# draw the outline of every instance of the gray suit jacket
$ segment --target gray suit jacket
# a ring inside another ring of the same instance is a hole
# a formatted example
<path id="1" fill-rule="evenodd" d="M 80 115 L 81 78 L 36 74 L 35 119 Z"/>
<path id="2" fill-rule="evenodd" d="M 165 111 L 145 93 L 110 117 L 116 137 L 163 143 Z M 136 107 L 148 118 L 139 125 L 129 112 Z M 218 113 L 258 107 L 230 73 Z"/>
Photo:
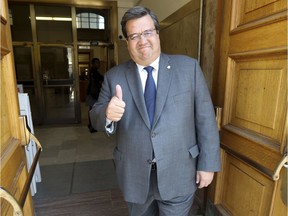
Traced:
<path id="1" fill-rule="evenodd" d="M 214 111 L 207 86 L 201 70 L 196 60 L 186 56 L 178 55 L 167 55 L 162 53 L 160 57 L 154 122 L 151 129 L 145 104 L 141 82 L 136 64 L 132 61 L 116 66 L 106 73 L 98 101 L 90 112 L 90 116 L 93 127 L 100 131 L 105 131 L 106 116 L 105 111 L 110 100 L 115 94 L 115 88 L 118 83 L 122 87 L 123 95 L 123 100 L 126 104 L 125 112 L 121 120 L 117 122 L 115 132 L 117 145 L 114 151 L 114 156 L 118 182 L 127 202 L 144 203 L 148 195 L 151 166 L 148 161 L 152 159 L 152 153 L 154 149 L 157 165 L 158 187 L 162 199 L 167 200 L 177 196 L 181 196 L 193 193 L 197 188 L 195 180 L 197 170 L 208 171 L 220 171 L 220 155 L 219 138 Z"/>

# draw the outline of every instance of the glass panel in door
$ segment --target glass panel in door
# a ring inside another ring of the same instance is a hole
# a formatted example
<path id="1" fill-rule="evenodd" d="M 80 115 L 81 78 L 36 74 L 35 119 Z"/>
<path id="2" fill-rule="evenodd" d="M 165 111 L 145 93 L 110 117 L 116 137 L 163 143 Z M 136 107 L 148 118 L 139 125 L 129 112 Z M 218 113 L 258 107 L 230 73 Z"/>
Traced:
<path id="1" fill-rule="evenodd" d="M 72 47 L 62 46 L 41 46 L 40 49 L 41 71 L 43 91 L 44 109 L 44 114 L 43 118 L 44 120 L 43 124 L 75 123 L 77 122 L 76 118 L 75 103 L 75 86 L 73 74 L 73 60 Z"/>
<path id="2" fill-rule="evenodd" d="M 31 19 L 29 5 L 30 4 L 22 4 L 13 3 L 9 4 L 9 9 L 10 23 L 12 38 L 13 42 L 17 41 L 28 42 L 32 42 L 32 38 Z"/>
<path id="3" fill-rule="evenodd" d="M 35 5 L 36 27 L 37 41 L 47 43 L 65 44 L 69 44 L 73 43 L 72 28 L 71 7 L 67 6 L 47 5 Z"/>
<path id="4" fill-rule="evenodd" d="M 34 125 L 39 123 L 39 100 L 37 100 L 36 83 L 34 75 L 33 57 L 32 53 L 32 46 L 13 46 L 14 60 L 16 73 L 17 83 L 18 84 L 22 85 L 23 89 L 23 92 L 28 94 L 30 103 L 31 111 Z"/>

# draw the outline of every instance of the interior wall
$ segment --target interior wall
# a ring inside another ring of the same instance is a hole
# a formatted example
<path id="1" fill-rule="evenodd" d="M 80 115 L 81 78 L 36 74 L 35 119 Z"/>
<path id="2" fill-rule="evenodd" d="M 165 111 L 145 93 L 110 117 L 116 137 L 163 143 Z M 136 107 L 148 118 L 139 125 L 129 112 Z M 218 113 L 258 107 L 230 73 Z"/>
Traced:
<path id="1" fill-rule="evenodd" d="M 200 50 L 200 64 L 207 82 L 208 87 L 211 93 L 213 79 L 214 63 L 215 38 L 216 30 L 216 21 L 217 1 L 211 0 L 202 0 L 202 9 L 201 8 L 201 0 L 195 0 L 187 1 L 186 5 L 183 1 L 179 1 L 178 9 L 168 15 L 166 8 L 171 4 L 163 0 L 156 1 L 157 3 L 152 0 L 147 0 L 143 1 L 139 1 L 141 5 L 146 6 L 153 10 L 158 15 L 158 10 L 165 11 L 166 15 L 160 15 L 163 17 L 168 16 L 162 20 L 159 19 L 162 27 L 160 32 L 162 51 L 167 53 L 184 54 L 197 58 L 198 52 Z M 199 31 L 201 31 L 201 35 L 200 42 L 201 40 L 200 48 L 198 43 L 199 39 Z M 202 26 L 199 25 L 201 19 Z M 200 10 L 203 12 L 201 17 Z"/>
<path id="2" fill-rule="evenodd" d="M 101 62 L 100 66 L 99 71 L 103 76 L 104 74 L 107 70 L 107 48 L 105 47 L 95 47 L 91 48 L 92 50 L 92 54 L 91 58 L 99 58 L 100 62 Z"/>
<path id="3" fill-rule="evenodd" d="M 118 0 L 118 6 L 117 4 L 118 10 L 118 48 L 118 64 L 120 64 L 130 59 L 130 57 L 127 48 L 126 41 L 122 33 L 121 24 L 121 20 L 126 11 L 130 8 L 134 6 L 133 2 L 119 2 Z"/>
<path id="4" fill-rule="evenodd" d="M 122 33 L 121 26 L 121 20 L 126 11 L 130 8 L 134 6 L 135 5 L 131 2 L 119 2 L 119 0 L 117 4 L 118 12 L 118 40 L 125 40 L 125 39 Z"/>
<path id="5" fill-rule="evenodd" d="M 148 8 L 154 11 L 154 12 L 157 16 L 160 22 L 162 21 L 185 5 L 190 2 L 195 2 L 195 0 L 177 0 L 178 1 L 172 0 L 156 0 L 158 1 L 152 0 L 141 0 L 137 2 L 137 5 L 140 5 Z"/>
<path id="6" fill-rule="evenodd" d="M 118 57 L 119 64 L 120 64 L 128 60 L 129 58 L 130 60 L 130 56 L 128 51 L 127 46 L 126 40 L 119 40 L 118 45 L 119 46 L 118 49 L 120 51 L 119 54 L 119 59 Z"/>
<path id="7" fill-rule="evenodd" d="M 176 0 L 178 1 L 172 0 L 156 0 L 158 1 L 152 0 L 144 0 L 146 1 L 141 0 L 137 0 L 131 1 L 132 0 L 123 1 L 118 0 L 117 2 L 118 12 L 118 39 L 119 37 L 124 40 L 124 38 L 122 34 L 120 22 L 125 12 L 130 8 L 136 5 L 140 5 L 148 8 L 152 10 L 157 15 L 159 22 L 160 22 L 179 9 L 189 2 L 192 1 L 196 1 L 194 0 Z"/>
<path id="8" fill-rule="evenodd" d="M 201 56 L 201 66 L 209 88 L 210 92 L 212 91 L 213 74 L 214 70 L 214 62 L 215 48 L 216 26 L 216 17 L 218 4 L 216 3 L 219 1 L 211 0 L 204 0 L 203 3 L 203 8 L 202 31 Z"/>
<path id="9" fill-rule="evenodd" d="M 186 6 L 187 14 L 181 12 L 179 17 L 179 13 L 175 13 L 170 16 L 161 23 L 160 35 L 162 51 L 169 54 L 182 54 L 187 55 L 193 58 L 197 59 L 198 54 L 199 28 L 199 1 L 195 1 L 192 3 L 190 3 Z"/>

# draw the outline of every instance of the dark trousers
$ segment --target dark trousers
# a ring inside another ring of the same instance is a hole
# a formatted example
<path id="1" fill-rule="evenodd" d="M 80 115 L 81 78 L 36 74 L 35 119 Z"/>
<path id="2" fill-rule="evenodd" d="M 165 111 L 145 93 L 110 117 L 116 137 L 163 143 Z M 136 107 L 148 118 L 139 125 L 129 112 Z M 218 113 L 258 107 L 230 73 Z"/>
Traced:
<path id="1" fill-rule="evenodd" d="M 155 171 L 151 171 L 150 186 L 148 197 L 144 204 L 128 203 L 127 202 L 129 214 L 131 216 L 188 216 L 191 207 L 193 203 L 194 197 L 194 193 L 179 197 L 175 197 L 174 199 L 168 200 L 162 200 L 159 193 L 158 187 L 157 174 L 157 170 L 153 170 Z"/>

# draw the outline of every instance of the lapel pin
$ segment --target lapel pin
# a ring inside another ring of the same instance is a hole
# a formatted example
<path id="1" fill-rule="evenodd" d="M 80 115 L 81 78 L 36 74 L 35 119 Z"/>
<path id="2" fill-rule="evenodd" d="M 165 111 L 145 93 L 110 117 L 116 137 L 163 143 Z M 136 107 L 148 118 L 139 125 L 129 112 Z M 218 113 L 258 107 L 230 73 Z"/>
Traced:
<path id="1" fill-rule="evenodd" d="M 170 69 L 172 67 L 169 65 L 168 64 L 167 69 Z"/>

